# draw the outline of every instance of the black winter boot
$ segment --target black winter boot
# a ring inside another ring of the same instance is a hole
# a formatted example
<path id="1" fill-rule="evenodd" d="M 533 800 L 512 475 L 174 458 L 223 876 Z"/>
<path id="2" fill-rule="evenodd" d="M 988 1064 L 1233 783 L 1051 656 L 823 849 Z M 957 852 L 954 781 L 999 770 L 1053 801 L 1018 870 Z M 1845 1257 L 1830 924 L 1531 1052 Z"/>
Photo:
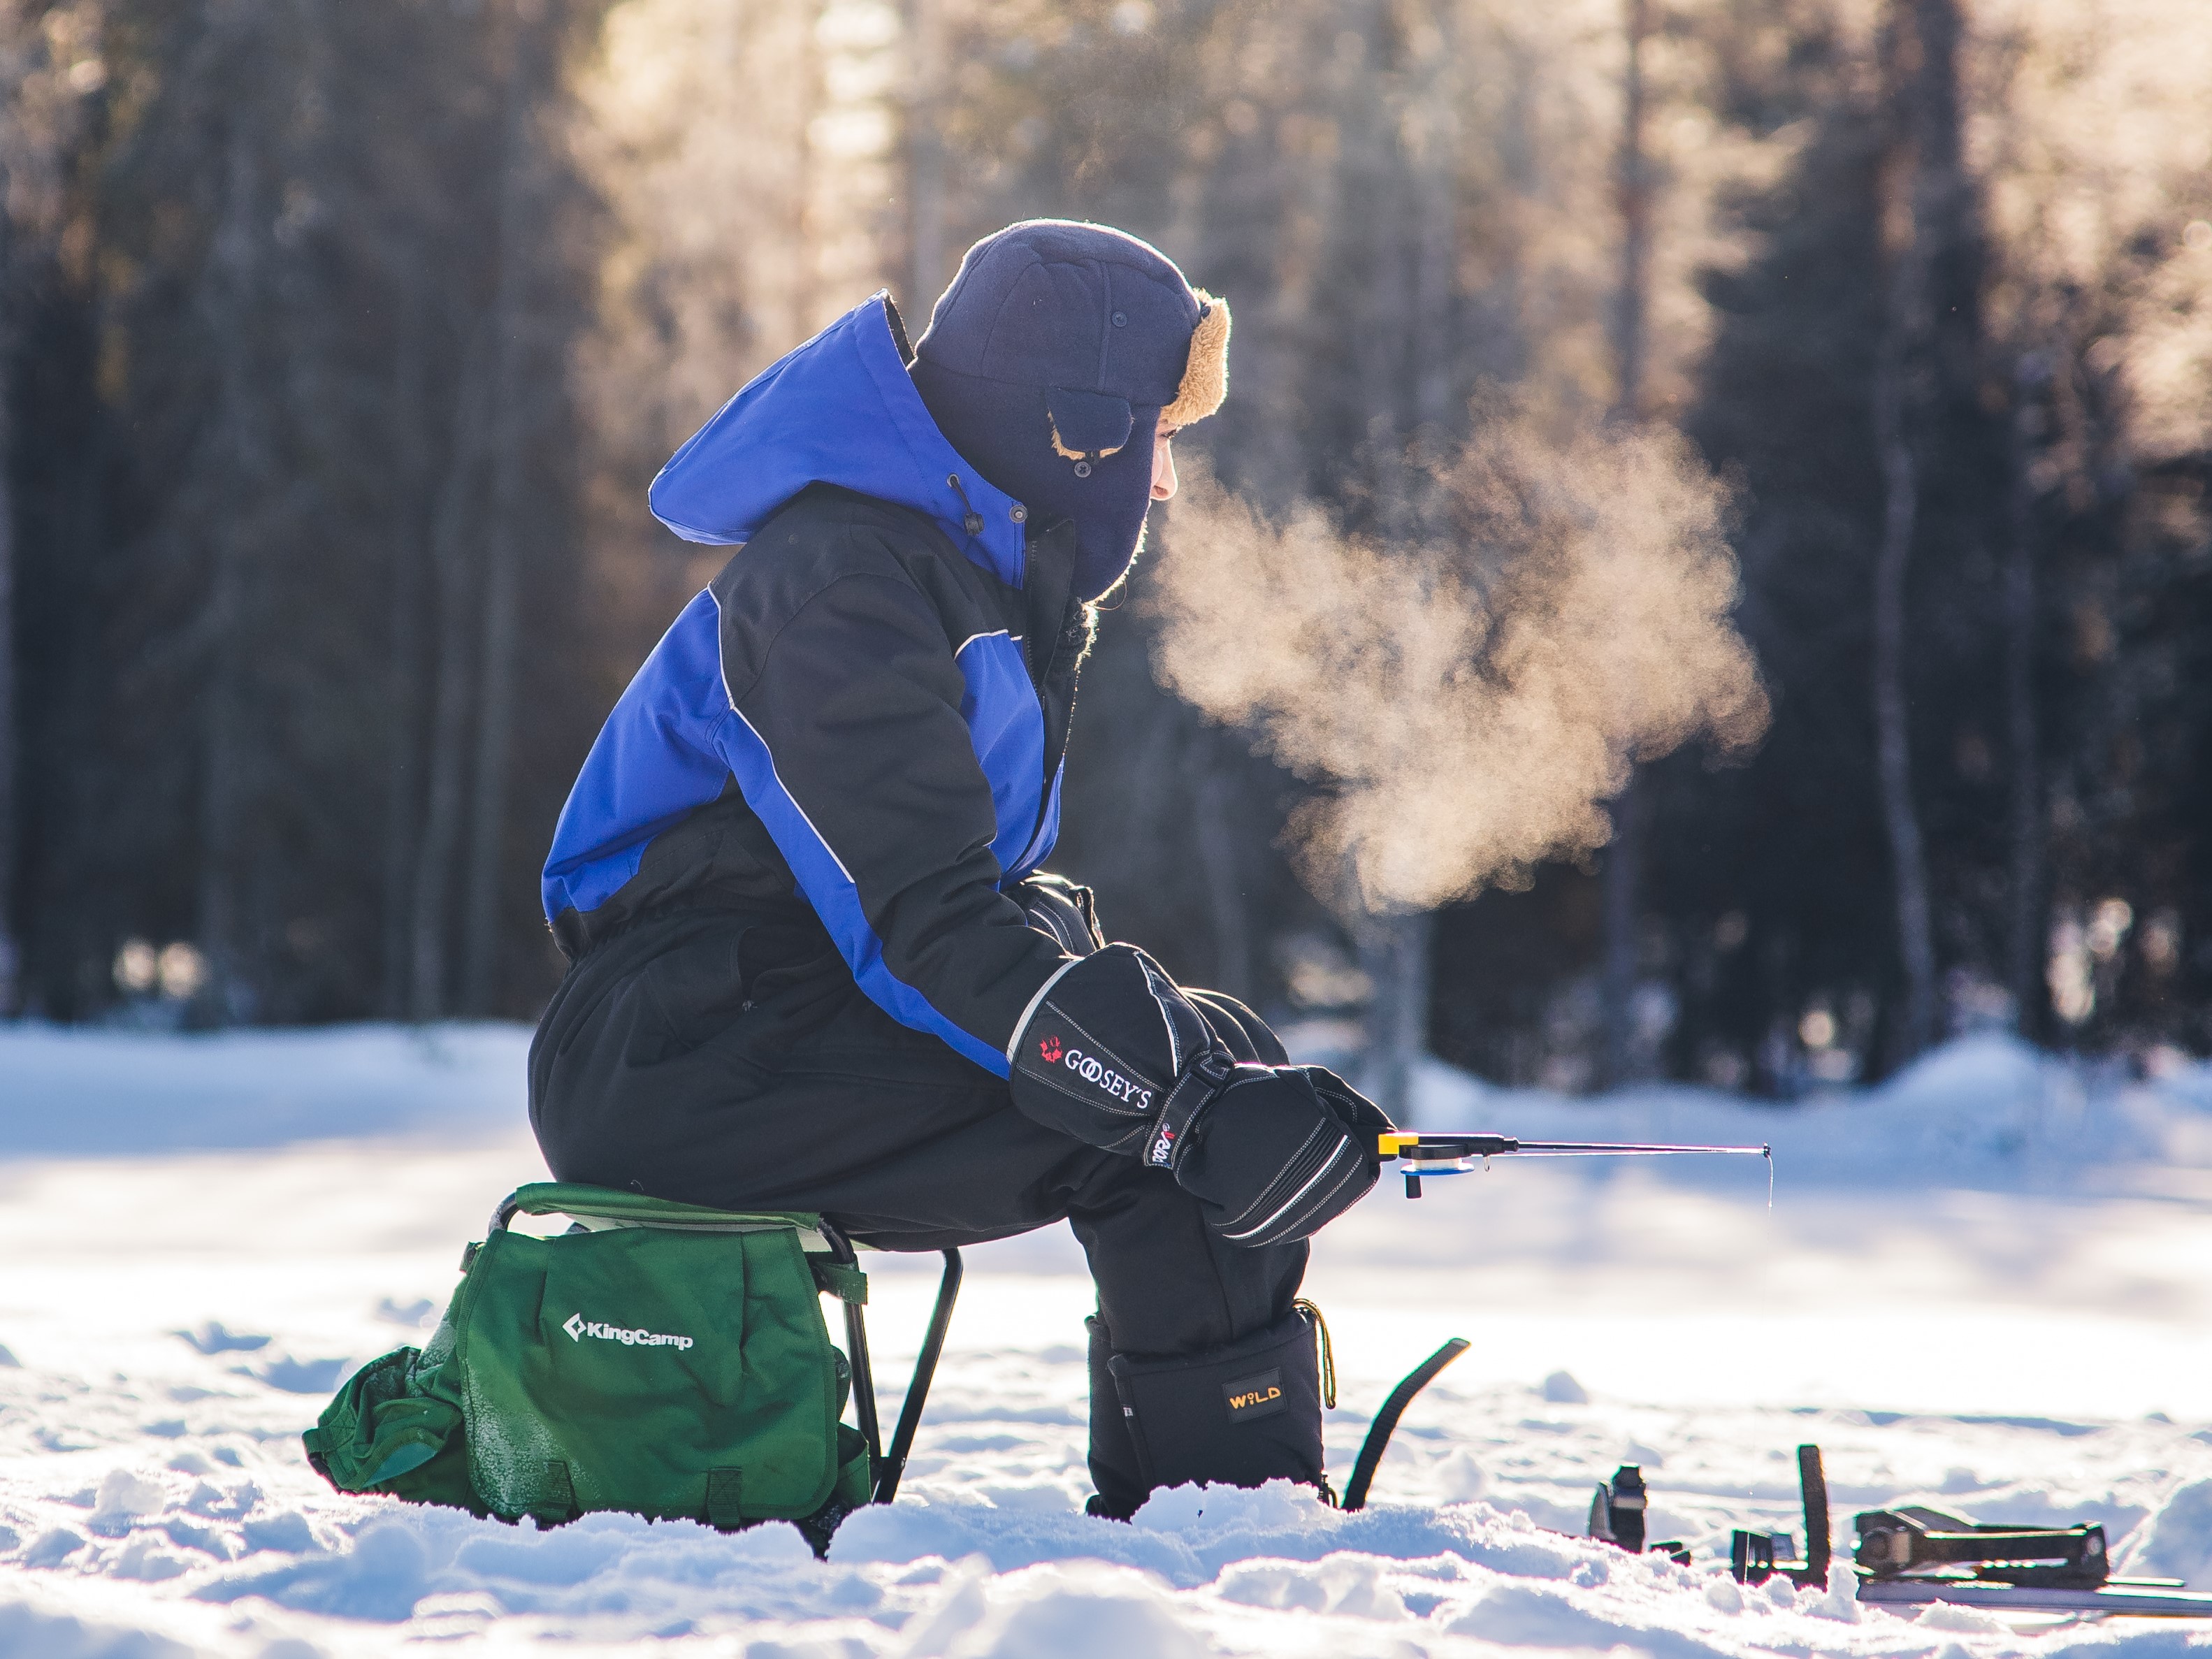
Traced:
<path id="1" fill-rule="evenodd" d="M 1104 1361 L 1112 1391 L 1102 1401 L 1098 1365 L 1105 1333 L 1091 1321 L 1093 1376 L 1091 1469 L 1098 1491 L 1090 1512 L 1122 1517 L 1133 1513 L 1154 1490 L 1193 1482 L 1254 1487 L 1277 1478 L 1314 1486 L 1328 1503 L 1334 1499 L 1325 1479 L 1321 1427 L 1321 1380 L 1315 1322 L 1301 1307 L 1268 1329 L 1207 1354 L 1155 1359 L 1108 1353 Z M 1105 1400 L 1118 1400 L 1122 1422 L 1110 1423 Z"/>
<path id="2" fill-rule="evenodd" d="M 1089 1340 L 1090 1404 L 1090 1469 L 1096 1491 L 1086 1504 L 1087 1514 L 1127 1520 L 1145 1501 L 1149 1492 L 1110 1364 L 1113 1357 L 1109 1336 L 1103 1321 L 1094 1315 L 1085 1320 Z"/>

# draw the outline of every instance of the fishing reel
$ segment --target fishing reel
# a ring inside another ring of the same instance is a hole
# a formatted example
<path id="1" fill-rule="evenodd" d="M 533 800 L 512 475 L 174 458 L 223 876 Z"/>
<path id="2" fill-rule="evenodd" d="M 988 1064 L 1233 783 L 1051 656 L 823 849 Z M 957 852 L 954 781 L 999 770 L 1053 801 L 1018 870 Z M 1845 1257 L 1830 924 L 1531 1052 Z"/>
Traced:
<path id="1" fill-rule="evenodd" d="M 1487 1166 L 1490 1157 L 1521 1151 L 1521 1143 L 1513 1138 L 1493 1134 L 1431 1134 L 1393 1132 L 1378 1136 L 1378 1151 L 1383 1161 L 1400 1161 L 1407 1198 L 1420 1198 L 1424 1177 L 1467 1173 Z"/>

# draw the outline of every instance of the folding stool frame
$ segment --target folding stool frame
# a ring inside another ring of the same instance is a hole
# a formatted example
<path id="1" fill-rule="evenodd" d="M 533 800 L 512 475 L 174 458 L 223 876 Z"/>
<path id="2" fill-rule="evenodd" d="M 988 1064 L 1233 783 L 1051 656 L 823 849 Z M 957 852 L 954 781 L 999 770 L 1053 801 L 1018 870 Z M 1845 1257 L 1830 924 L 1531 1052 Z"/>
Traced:
<path id="1" fill-rule="evenodd" d="M 858 1425 L 867 1444 L 872 1476 L 872 1503 L 887 1504 L 893 1502 L 914 1443 L 949 1327 L 964 1270 L 958 1249 L 943 1249 L 944 1267 L 935 1304 L 887 1453 L 881 1444 L 878 1415 L 863 1307 L 857 1301 L 844 1301 L 843 1307 Z M 857 1267 L 856 1253 L 849 1238 L 825 1217 L 819 1221 L 818 1231 L 830 1246 L 831 1259 L 842 1266 Z"/>

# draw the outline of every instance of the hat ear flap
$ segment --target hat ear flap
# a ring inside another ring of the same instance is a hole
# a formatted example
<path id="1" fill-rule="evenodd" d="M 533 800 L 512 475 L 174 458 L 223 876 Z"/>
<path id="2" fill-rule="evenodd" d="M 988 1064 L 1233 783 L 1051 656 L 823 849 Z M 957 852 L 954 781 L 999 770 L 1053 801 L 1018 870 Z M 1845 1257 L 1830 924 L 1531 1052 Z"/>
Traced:
<path id="1" fill-rule="evenodd" d="M 1128 443 L 1133 427 L 1133 411 L 1128 401 L 1113 395 L 1054 387 L 1047 393 L 1047 413 L 1053 448 L 1062 458 L 1074 461 L 1097 460 L 1116 453 Z"/>
<path id="2" fill-rule="evenodd" d="M 1181 427 L 1216 413 L 1226 397 L 1226 356 L 1231 322 L 1227 303 L 1201 289 L 1193 290 L 1205 308 L 1192 337 L 1187 363 L 1175 401 L 1164 410 L 1162 419 L 1169 426 Z"/>

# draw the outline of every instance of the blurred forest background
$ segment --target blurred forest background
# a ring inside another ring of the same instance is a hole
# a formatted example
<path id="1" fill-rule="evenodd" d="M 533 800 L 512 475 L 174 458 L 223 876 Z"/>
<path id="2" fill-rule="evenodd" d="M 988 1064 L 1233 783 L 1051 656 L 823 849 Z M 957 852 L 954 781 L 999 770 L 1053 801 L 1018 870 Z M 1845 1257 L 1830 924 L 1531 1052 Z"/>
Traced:
<path id="1" fill-rule="evenodd" d="M 1883 1073 L 1953 1031 L 1992 1025 L 2158 1063 L 2212 1042 L 2212 14 L 2191 0 L 0 0 L 0 1014 L 201 1024 L 534 1013 L 558 976 L 534 877 L 574 769 L 635 664 L 719 559 L 658 529 L 643 489 L 674 445 L 750 375 L 880 285 L 919 323 L 971 239 L 1030 215 L 1099 218 L 1154 240 L 1237 310 L 1231 403 L 1188 438 L 1226 485 L 1267 507 L 1305 498 L 1384 536 L 1407 453 L 1463 432 L 1486 386 L 1554 416 L 1675 426 L 1736 486 L 1741 611 L 1774 709 L 1764 743 L 1727 763 L 1697 745 L 1638 768 L 1604 852 L 1426 914 L 1344 917 L 1301 889 L 1282 839 L 1308 784 L 1158 688 L 1146 580 L 1108 621 L 1077 718 L 1062 869 L 1096 885 L 1110 931 L 1280 1017 L 1336 1021 L 1384 1067 L 1424 1047 L 1492 1078 L 1577 1089 L 1658 1075 L 1783 1094 Z"/>

